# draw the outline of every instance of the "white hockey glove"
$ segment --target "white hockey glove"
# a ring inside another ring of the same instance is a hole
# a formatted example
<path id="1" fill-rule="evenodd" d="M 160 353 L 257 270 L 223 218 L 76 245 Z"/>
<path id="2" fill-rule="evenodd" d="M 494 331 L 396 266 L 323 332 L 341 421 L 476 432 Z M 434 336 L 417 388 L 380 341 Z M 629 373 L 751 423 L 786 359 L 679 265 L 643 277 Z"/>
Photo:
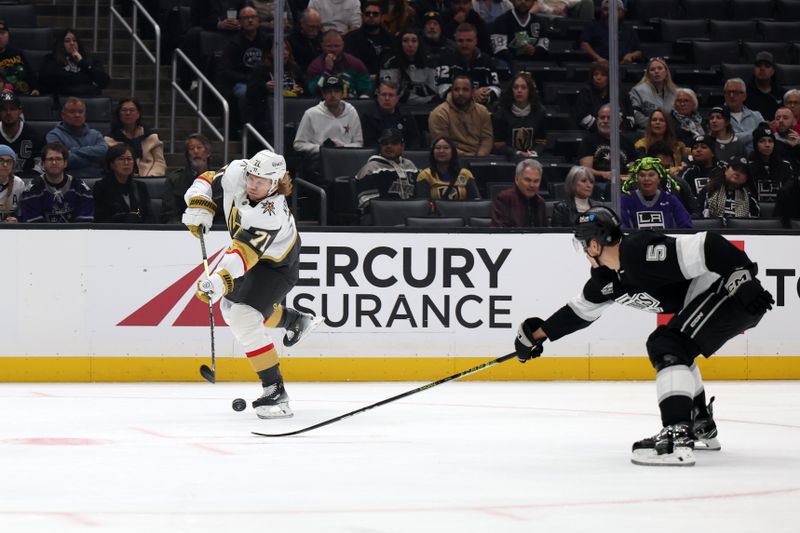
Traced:
<path id="1" fill-rule="evenodd" d="M 193 196 L 189 201 L 187 208 L 182 217 L 182 221 L 195 237 L 199 238 L 201 227 L 204 234 L 208 232 L 213 222 L 213 218 L 216 211 L 216 204 L 212 199 L 205 196 Z"/>
<path id="2" fill-rule="evenodd" d="M 543 352 L 543 346 L 544 339 L 533 341 L 533 333 L 543 325 L 544 321 L 537 317 L 532 317 L 527 319 L 520 324 L 515 341 L 515 351 L 520 362 L 525 363 L 527 360 L 541 356 Z"/>
<path id="3" fill-rule="evenodd" d="M 215 304 L 224 296 L 230 293 L 234 287 L 233 278 L 227 270 L 223 269 L 214 273 L 208 278 L 199 280 L 197 286 L 196 297 L 205 303 L 210 303 Z"/>

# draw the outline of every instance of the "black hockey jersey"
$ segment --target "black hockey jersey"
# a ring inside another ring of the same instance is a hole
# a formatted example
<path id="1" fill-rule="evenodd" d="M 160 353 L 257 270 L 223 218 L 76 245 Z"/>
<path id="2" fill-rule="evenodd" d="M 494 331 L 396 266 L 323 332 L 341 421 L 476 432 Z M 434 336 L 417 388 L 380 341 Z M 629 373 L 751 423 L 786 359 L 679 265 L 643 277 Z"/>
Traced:
<path id="1" fill-rule="evenodd" d="M 534 59 L 538 60 L 547 59 L 550 44 L 549 39 L 545 34 L 547 26 L 546 19 L 528 13 L 525 20 L 521 20 L 512 8 L 500 16 L 494 21 L 491 31 L 492 52 L 498 58 L 508 62 L 515 60 L 527 60 Z M 537 49 L 534 56 L 518 56 L 518 50 L 530 44 Z"/>
<path id="2" fill-rule="evenodd" d="M 499 85 L 500 77 L 495 62 L 491 57 L 476 50 L 477 54 L 470 62 L 465 61 L 458 53 L 449 50 L 442 53 L 440 57 L 439 64 L 436 68 L 436 89 L 441 99 L 445 99 L 447 94 L 451 88 L 453 79 L 458 75 L 462 74 L 467 76 L 473 81 L 473 88 L 490 87 L 492 96 L 491 101 L 499 98 L 501 93 Z"/>
<path id="3" fill-rule="evenodd" d="M 581 293 L 548 318 L 542 327 L 550 340 L 555 340 L 587 326 L 600 317 L 603 311 L 614 302 L 652 313 L 677 313 L 722 276 L 726 276 L 738 268 L 754 268 L 753 264 L 744 252 L 738 249 L 719 234 L 703 232 L 692 235 L 673 237 L 650 231 L 642 231 L 634 234 L 623 236 L 620 247 L 620 272 L 604 267 L 591 269 L 591 279 L 585 285 Z"/>

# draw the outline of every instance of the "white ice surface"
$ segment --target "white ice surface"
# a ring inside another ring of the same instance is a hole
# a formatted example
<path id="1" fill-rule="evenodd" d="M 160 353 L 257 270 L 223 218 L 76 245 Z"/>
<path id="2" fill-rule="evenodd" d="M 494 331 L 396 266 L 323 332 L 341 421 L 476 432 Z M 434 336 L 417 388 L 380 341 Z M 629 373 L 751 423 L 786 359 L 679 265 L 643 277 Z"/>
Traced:
<path id="1" fill-rule="evenodd" d="M 295 417 L 287 420 L 259 421 L 250 408 L 238 414 L 230 409 L 233 397 L 253 398 L 260 388 L 252 383 L 192 384 L 0 384 L 0 532 L 326 532 L 648 532 L 800 532 L 800 382 L 709 382 L 708 392 L 717 396 L 716 415 L 723 451 L 698 453 L 694 468 L 642 467 L 629 463 L 630 443 L 659 430 L 654 383 L 473 382 L 449 383 L 295 438 L 268 439 L 250 435 L 250 431 L 286 431 L 316 423 L 418 386 L 412 383 L 288 383 Z"/>

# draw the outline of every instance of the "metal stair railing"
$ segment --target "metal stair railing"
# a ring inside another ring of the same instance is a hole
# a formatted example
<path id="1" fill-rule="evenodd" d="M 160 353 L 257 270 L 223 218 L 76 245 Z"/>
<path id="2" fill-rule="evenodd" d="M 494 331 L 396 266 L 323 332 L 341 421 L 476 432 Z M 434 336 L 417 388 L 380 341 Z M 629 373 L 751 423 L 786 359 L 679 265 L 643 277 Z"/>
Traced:
<path id="1" fill-rule="evenodd" d="M 170 138 L 170 152 L 175 154 L 175 135 L 176 101 L 178 93 L 197 115 L 197 132 L 201 134 L 204 122 L 217 138 L 223 142 L 223 161 L 228 162 L 228 146 L 230 130 L 229 119 L 230 111 L 228 102 L 225 98 L 211 83 L 180 48 L 176 48 L 173 55 L 172 66 L 171 95 Z M 206 88 L 221 104 L 223 112 L 223 128 L 222 132 L 214 125 L 203 111 L 203 97 Z M 178 65 L 179 61 L 184 62 L 197 78 L 197 95 L 195 100 L 181 88 L 177 81 Z"/>
<path id="2" fill-rule="evenodd" d="M 131 87 L 130 96 L 135 97 L 136 67 L 136 56 L 137 46 L 141 48 L 145 55 L 155 66 L 155 79 L 153 127 L 158 129 L 159 115 L 160 85 L 161 31 L 160 27 L 138 0 L 132 0 L 132 24 L 130 25 L 112 3 L 109 8 L 108 52 L 109 56 L 108 63 L 108 71 L 111 75 L 113 64 L 114 24 L 115 18 L 130 35 L 132 40 L 131 61 Z M 155 54 L 152 53 L 138 35 L 138 18 L 140 13 L 154 27 L 155 43 Z M 99 0 L 95 0 L 95 14 L 94 25 L 95 51 L 96 48 Z"/>
<path id="3" fill-rule="evenodd" d="M 294 185 L 291 198 L 292 204 L 292 208 L 297 214 L 298 189 L 303 188 L 308 189 L 318 195 L 320 200 L 320 225 L 327 225 L 327 192 L 321 187 L 296 176 L 293 180 Z M 274 149 L 264 137 L 248 122 L 244 126 L 242 130 L 242 158 L 248 158 L 248 139 L 251 134 L 262 146 L 274 152 Z"/>

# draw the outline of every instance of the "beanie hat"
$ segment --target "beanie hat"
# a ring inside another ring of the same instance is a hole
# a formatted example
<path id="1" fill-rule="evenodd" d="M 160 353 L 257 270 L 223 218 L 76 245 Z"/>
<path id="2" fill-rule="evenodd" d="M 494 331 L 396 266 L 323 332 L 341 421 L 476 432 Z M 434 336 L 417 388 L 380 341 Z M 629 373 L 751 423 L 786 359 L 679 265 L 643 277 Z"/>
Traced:
<path id="1" fill-rule="evenodd" d="M 753 131 L 753 147 L 757 150 L 759 140 L 766 137 L 772 138 L 774 141 L 774 134 L 768 122 L 761 122 Z"/>
<path id="2" fill-rule="evenodd" d="M 0 157 L 7 156 L 5 157 L 10 157 L 16 162 L 17 158 L 17 154 L 15 153 L 13 149 L 6 145 L 0 144 Z"/>

